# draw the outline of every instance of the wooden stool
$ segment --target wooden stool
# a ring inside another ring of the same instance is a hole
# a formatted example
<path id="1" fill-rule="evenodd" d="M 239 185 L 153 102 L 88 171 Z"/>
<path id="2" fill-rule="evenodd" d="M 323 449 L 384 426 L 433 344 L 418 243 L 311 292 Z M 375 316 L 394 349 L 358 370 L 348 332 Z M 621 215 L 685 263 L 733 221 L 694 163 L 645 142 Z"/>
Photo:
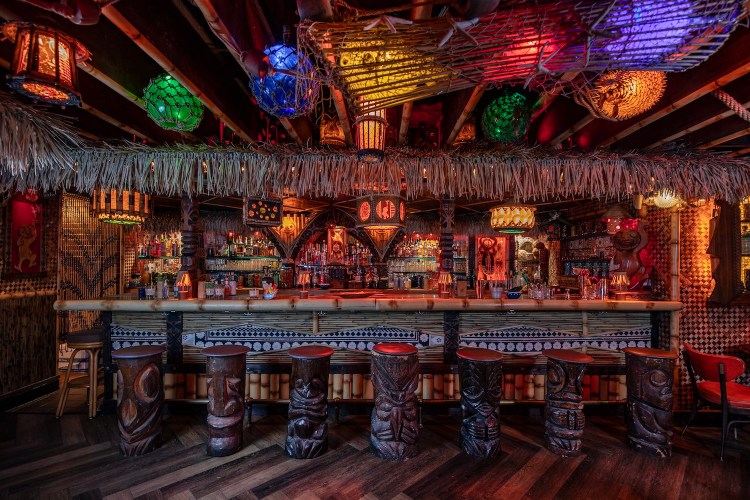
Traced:
<path id="1" fill-rule="evenodd" d="M 493 458 L 501 452 L 500 435 L 499 405 L 502 395 L 502 353 L 484 348 L 461 348 L 457 352 L 461 392 L 462 425 L 460 431 L 460 443 L 464 452 L 472 456 L 483 458 Z"/>
<path id="2" fill-rule="evenodd" d="M 623 350 L 626 358 L 627 388 L 627 440 L 630 447 L 661 457 L 668 457 L 672 455 L 671 444 L 673 421 L 673 396 L 674 368 L 677 352 L 648 348 L 628 348 Z"/>
<path id="3" fill-rule="evenodd" d="M 164 397 L 161 364 L 165 346 L 153 346 L 147 345 L 124 348 L 112 352 L 112 357 L 118 364 L 118 404 L 117 409 L 121 452 L 128 457 L 145 454 L 161 446 L 162 428 L 161 416 Z"/>
<path id="4" fill-rule="evenodd" d="M 419 427 L 418 423 L 415 391 L 418 385 L 419 366 L 417 356 L 418 349 L 410 344 L 396 343 L 381 343 L 372 347 L 372 361 L 371 370 L 375 401 L 375 407 L 372 412 L 370 441 L 373 452 L 382 459 L 400 461 L 416 456 L 418 452 Z"/>
<path id="5" fill-rule="evenodd" d="M 238 345 L 222 345 L 205 348 L 202 352 L 207 358 L 206 364 L 208 402 L 207 424 L 209 433 L 206 453 L 210 456 L 227 456 L 235 453 L 242 448 L 243 432 L 246 359 L 246 355 L 250 348 Z"/>
<path id="6" fill-rule="evenodd" d="M 593 361 L 592 357 L 577 351 L 566 349 L 547 349 L 542 352 L 548 358 L 547 369 L 545 416 L 545 438 L 548 450 L 562 456 L 571 456 L 579 454 L 581 450 L 581 439 L 585 423 L 582 400 L 582 380 L 586 365 Z"/>
<path id="7" fill-rule="evenodd" d="M 334 350 L 326 346 L 308 345 L 293 348 L 288 351 L 292 361 L 292 372 L 290 380 L 290 398 L 288 414 L 288 432 L 286 440 L 286 451 L 289 456 L 300 459 L 317 457 L 327 450 L 327 405 L 328 377 L 330 366 L 330 358 Z"/>
<path id="8" fill-rule="evenodd" d="M 103 347 L 105 332 L 102 327 L 90 329 L 74 332 L 67 335 L 67 343 L 68 347 L 73 349 L 68 364 L 55 415 L 58 419 L 62 416 L 67 400 L 70 388 L 70 378 L 75 356 L 79 351 L 89 352 L 88 382 L 89 387 L 88 396 L 88 415 L 91 420 L 96 416 L 97 410 L 99 356 Z"/>

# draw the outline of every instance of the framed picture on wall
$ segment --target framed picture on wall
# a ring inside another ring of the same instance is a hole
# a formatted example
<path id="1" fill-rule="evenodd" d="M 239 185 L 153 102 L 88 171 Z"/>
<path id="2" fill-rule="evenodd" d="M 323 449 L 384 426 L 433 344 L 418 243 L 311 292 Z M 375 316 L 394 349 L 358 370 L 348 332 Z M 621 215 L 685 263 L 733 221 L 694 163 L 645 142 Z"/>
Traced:
<path id="1" fill-rule="evenodd" d="M 6 238 L 6 261 L 4 279 L 16 279 L 30 277 L 37 277 L 46 274 L 43 252 L 44 248 L 43 241 L 43 206 L 35 192 L 31 191 L 24 193 L 15 193 L 8 202 L 7 211 Z"/>

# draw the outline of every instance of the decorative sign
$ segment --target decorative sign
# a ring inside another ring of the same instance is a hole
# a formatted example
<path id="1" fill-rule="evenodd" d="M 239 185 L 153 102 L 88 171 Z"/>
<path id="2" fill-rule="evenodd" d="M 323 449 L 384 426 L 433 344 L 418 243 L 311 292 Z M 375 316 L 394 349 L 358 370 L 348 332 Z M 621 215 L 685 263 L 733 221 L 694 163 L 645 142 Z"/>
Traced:
<path id="1" fill-rule="evenodd" d="M 282 199 L 271 200 L 256 198 L 245 198 L 243 205 L 243 223 L 252 226 L 280 226 L 282 219 Z"/>
<path id="2" fill-rule="evenodd" d="M 11 265 L 9 270 L 10 274 L 21 273 L 39 273 L 43 271 L 42 264 L 42 236 L 43 224 L 42 205 L 37 202 L 36 193 L 28 195 L 16 194 L 11 201 L 10 221 L 11 253 Z"/>

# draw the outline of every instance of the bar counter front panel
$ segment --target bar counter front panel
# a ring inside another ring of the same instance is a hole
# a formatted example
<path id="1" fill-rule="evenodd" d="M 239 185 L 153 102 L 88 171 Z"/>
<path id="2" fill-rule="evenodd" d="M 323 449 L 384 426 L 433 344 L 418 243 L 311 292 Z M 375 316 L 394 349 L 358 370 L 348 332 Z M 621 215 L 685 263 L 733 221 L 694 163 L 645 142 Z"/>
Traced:
<path id="1" fill-rule="evenodd" d="M 658 323 L 682 307 L 681 302 L 643 301 L 443 299 L 413 295 L 353 298 L 328 295 L 308 299 L 278 298 L 271 300 L 135 300 L 110 299 L 55 302 L 55 310 L 101 310 L 111 338 L 103 357 L 106 372 L 112 374 L 111 350 L 136 345 L 165 344 L 165 388 L 168 399 L 205 399 L 205 360 L 199 350 L 212 345 L 241 344 L 250 348 L 247 359 L 246 396 L 255 400 L 286 400 L 290 367 L 287 349 L 307 343 L 325 344 L 334 348 L 328 396 L 334 399 L 372 399 L 369 350 L 378 342 L 403 342 L 418 346 L 421 369 L 418 396 L 425 400 L 459 399 L 460 395 L 455 367 L 455 351 L 458 346 L 483 347 L 504 352 L 504 400 L 509 401 L 543 401 L 547 360 L 540 352 L 548 348 L 583 348 L 595 358 L 583 383 L 586 401 L 622 401 L 626 397 L 623 348 L 656 346 Z M 106 397 L 112 397 L 112 376 L 105 378 Z"/>

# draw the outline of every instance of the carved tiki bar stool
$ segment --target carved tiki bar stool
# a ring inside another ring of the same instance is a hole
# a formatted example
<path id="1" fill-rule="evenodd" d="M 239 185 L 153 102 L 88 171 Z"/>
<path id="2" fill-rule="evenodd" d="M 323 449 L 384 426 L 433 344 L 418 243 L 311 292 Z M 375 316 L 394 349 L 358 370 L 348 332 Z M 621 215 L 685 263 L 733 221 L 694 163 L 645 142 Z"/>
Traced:
<path id="1" fill-rule="evenodd" d="M 623 350 L 626 358 L 627 388 L 627 442 L 633 448 L 662 457 L 671 457 L 671 443 L 673 423 L 672 418 L 674 369 L 677 352 L 648 348 L 628 348 Z"/>
<path id="2" fill-rule="evenodd" d="M 99 327 L 75 332 L 73 332 L 67 335 L 67 347 L 73 350 L 70 356 L 66 373 L 60 393 L 60 398 L 56 410 L 56 418 L 60 418 L 64 412 L 70 388 L 70 379 L 72 367 L 75 361 L 75 356 L 77 352 L 84 351 L 89 353 L 88 379 L 89 392 L 88 393 L 88 414 L 89 418 L 94 418 L 97 412 L 97 408 L 99 357 L 104 345 L 104 339 L 105 333 L 103 328 Z"/>
<path id="3" fill-rule="evenodd" d="M 238 345 L 222 345 L 205 348 L 202 352 L 206 357 L 207 392 L 208 396 L 207 414 L 207 423 L 209 434 L 206 453 L 210 456 L 226 456 L 238 452 L 242 447 L 244 408 L 244 390 L 246 355 L 250 348 Z"/>
<path id="4" fill-rule="evenodd" d="M 302 459 L 316 457 L 327 451 L 327 397 L 330 360 L 334 350 L 326 346 L 308 345 L 289 349 L 289 355 L 292 359 L 292 373 L 290 379 L 290 398 L 288 414 L 288 432 L 286 440 L 286 452 L 290 457 Z"/>
<path id="5" fill-rule="evenodd" d="M 418 423 L 415 391 L 418 385 L 419 366 L 416 347 L 408 344 L 396 343 L 382 343 L 373 346 L 371 371 L 375 400 L 375 407 L 372 413 L 370 442 L 373 453 L 382 459 L 400 461 L 416 456 L 418 452 L 419 427 Z"/>
<path id="6" fill-rule="evenodd" d="M 121 452 L 128 457 L 145 454 L 161 446 L 162 430 L 161 416 L 164 394 L 161 365 L 165 346 L 135 346 L 112 351 L 112 357 L 118 367 L 118 401 L 117 412 Z"/>
<path id="7" fill-rule="evenodd" d="M 484 348 L 462 348 L 457 351 L 458 365 L 460 378 L 462 421 L 460 432 L 460 443 L 464 452 L 472 456 L 483 458 L 493 458 L 501 452 L 500 436 L 499 405 L 502 394 L 502 353 Z"/>
<path id="8" fill-rule="evenodd" d="M 566 349 L 547 349 L 542 352 L 548 358 L 547 367 L 547 373 L 545 415 L 545 437 L 547 448 L 554 453 L 563 456 L 573 456 L 579 454 L 581 450 L 581 437 L 583 433 L 585 422 L 582 399 L 582 381 L 586 365 L 593 361 L 592 357 L 577 351 Z"/>

